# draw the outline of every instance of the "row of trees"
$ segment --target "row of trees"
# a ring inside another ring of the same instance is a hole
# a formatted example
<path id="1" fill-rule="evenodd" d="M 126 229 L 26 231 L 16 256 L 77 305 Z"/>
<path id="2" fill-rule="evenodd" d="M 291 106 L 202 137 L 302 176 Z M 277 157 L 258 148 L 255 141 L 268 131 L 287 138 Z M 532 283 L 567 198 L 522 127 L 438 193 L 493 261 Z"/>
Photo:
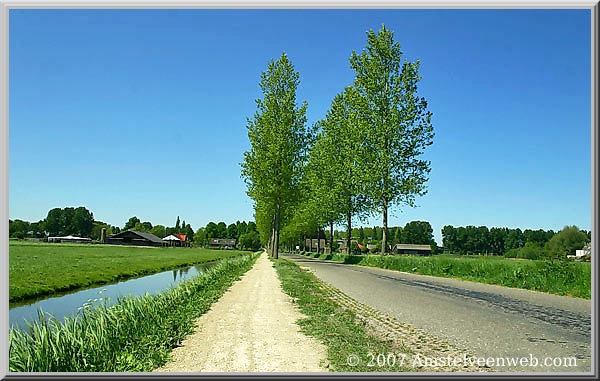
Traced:
<path id="1" fill-rule="evenodd" d="M 34 237 L 39 238 L 50 236 L 60 236 L 73 235 L 93 238 L 99 240 L 102 228 L 107 228 L 108 233 L 118 232 L 119 228 L 103 222 L 95 220 L 92 212 L 84 207 L 66 207 L 64 208 L 54 208 L 49 211 L 46 218 L 37 222 L 30 222 L 17 219 L 15 220 L 9 220 L 9 236 L 16 238 Z"/>
<path id="2" fill-rule="evenodd" d="M 238 221 L 227 226 L 224 222 L 214 223 L 216 222 L 210 222 L 204 227 L 199 228 L 194 235 L 194 242 L 198 245 L 204 246 L 209 244 L 210 238 L 219 238 L 236 239 L 239 243 L 240 248 L 250 250 L 258 250 L 261 246 L 259 234 L 257 230 L 256 223 L 252 221 L 248 222 L 242 221 Z"/>
<path id="3" fill-rule="evenodd" d="M 129 218 L 122 228 L 99 221 L 94 220 L 93 214 L 84 207 L 52 208 L 45 219 L 32 223 L 17 219 L 9 221 L 9 236 L 15 238 L 56 236 L 75 235 L 100 240 L 102 229 L 106 229 L 107 234 L 115 234 L 128 229 L 144 232 L 148 232 L 162 238 L 174 233 L 184 234 L 199 245 L 207 245 L 210 238 L 234 238 L 238 240 L 247 248 L 257 249 L 261 246 L 257 231 L 254 221 L 247 222 L 243 221 L 228 225 L 223 222 L 211 222 L 196 232 L 192 228 L 185 220 L 181 221 L 179 215 L 174 226 L 154 225 L 148 221 L 143 222 L 136 216 Z"/>
<path id="4" fill-rule="evenodd" d="M 50 236 L 65 235 L 74 235 L 88 237 L 92 233 L 94 219 L 93 215 L 86 207 L 78 207 L 76 208 L 70 207 L 64 208 L 54 208 L 49 211 L 45 221 L 45 229 Z"/>
<path id="5" fill-rule="evenodd" d="M 287 244 L 299 242 L 308 236 L 321 236 L 323 228 L 330 227 L 330 247 L 333 248 L 334 224 L 345 223 L 349 247 L 353 219 L 364 219 L 379 212 L 382 217 L 382 252 L 387 252 L 389 245 L 387 226 L 389 209 L 399 205 L 414 206 L 416 196 L 425 194 L 430 162 L 420 158 L 426 147 L 432 144 L 434 134 L 426 99 L 417 96 L 417 84 L 421 79 L 418 62 L 401 61 L 402 54 L 399 43 L 394 41 L 393 33 L 384 26 L 377 34 L 371 30 L 367 33 L 367 47 L 359 54 L 353 51 L 350 58 L 350 66 L 355 72 L 354 82 L 335 97 L 325 118 L 310 127 L 306 126 L 306 101 L 299 107 L 295 101 L 300 76 L 285 53 L 276 61 L 272 60 L 261 77 L 260 86 L 265 98 L 257 100 L 257 110 L 253 118 L 248 119 L 248 136 L 252 147 L 243 155 L 242 174 L 248 188 L 247 194 L 253 199 L 258 230 L 271 255 L 277 257 L 281 238 Z"/>
<path id="6" fill-rule="evenodd" d="M 387 232 L 387 237 L 388 241 L 392 247 L 397 244 L 428 244 L 432 246 L 432 250 L 437 249 L 437 244 L 434 239 L 433 230 L 430 223 L 426 221 L 412 221 L 407 223 L 404 227 L 388 227 Z M 383 230 L 380 226 L 368 227 L 361 227 L 357 228 L 352 228 L 351 235 L 351 239 L 356 241 L 362 245 L 369 243 L 374 244 L 380 244 L 383 238 Z M 347 231 L 342 231 L 334 230 L 333 236 L 335 240 L 347 239 Z M 329 241 L 331 233 L 326 231 L 325 236 Z"/>
<path id="7" fill-rule="evenodd" d="M 533 259 L 540 257 L 553 257 L 570 255 L 574 254 L 575 250 L 580 249 L 591 239 L 591 232 L 578 229 L 576 226 L 567 226 L 557 233 L 552 230 L 515 229 L 480 226 L 455 227 L 448 225 L 442 228 L 443 247 L 450 252 L 461 254 L 492 254 Z"/>

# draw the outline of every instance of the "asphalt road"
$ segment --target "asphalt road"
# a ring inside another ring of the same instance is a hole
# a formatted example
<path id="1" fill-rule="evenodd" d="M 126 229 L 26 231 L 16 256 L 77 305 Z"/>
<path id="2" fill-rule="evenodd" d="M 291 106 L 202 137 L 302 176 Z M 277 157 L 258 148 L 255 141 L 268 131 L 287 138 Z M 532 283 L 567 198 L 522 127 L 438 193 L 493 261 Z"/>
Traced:
<path id="1" fill-rule="evenodd" d="M 496 365 L 491 369 L 506 372 L 591 372 L 591 301 L 524 290 L 451 279 L 412 274 L 396 271 L 353 265 L 347 265 L 295 255 L 284 255 L 300 265 L 311 269 L 315 275 L 357 300 L 394 317 L 401 322 L 411 324 L 453 344 L 471 351 L 478 357 L 531 358 L 537 358 L 539 366 L 521 365 Z M 565 366 L 566 358 L 576 358 L 576 366 Z"/>

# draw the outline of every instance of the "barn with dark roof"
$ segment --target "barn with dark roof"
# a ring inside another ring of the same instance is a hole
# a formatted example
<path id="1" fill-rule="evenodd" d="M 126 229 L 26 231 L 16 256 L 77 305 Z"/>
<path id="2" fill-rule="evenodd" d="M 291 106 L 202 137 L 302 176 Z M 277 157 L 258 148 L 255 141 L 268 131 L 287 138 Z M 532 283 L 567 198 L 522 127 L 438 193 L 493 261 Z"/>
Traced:
<path id="1" fill-rule="evenodd" d="M 119 233 L 107 236 L 106 244 L 120 245 L 143 246 L 162 246 L 163 242 L 160 238 L 152 234 L 147 232 L 143 232 L 132 230 L 128 230 Z"/>

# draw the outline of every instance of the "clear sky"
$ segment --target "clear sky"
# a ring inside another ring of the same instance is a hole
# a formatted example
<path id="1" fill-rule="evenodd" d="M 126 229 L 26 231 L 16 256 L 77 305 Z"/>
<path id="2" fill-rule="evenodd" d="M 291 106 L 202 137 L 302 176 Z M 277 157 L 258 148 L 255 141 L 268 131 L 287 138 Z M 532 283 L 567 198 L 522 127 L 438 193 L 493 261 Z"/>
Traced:
<path id="1" fill-rule="evenodd" d="M 255 112 L 255 99 L 261 97 L 258 80 L 268 61 L 287 52 L 301 77 L 298 100 L 307 100 L 310 124 L 325 116 L 332 98 L 354 79 L 348 58 L 365 47 L 367 29 L 378 30 L 383 22 L 394 31 L 407 60 L 421 59 L 420 94 L 428 100 L 436 136 L 426 155 L 432 163 L 428 194 L 418 199 L 418 208 L 399 207 L 391 214 L 391 227 L 417 219 L 431 222 L 437 243 L 441 243 L 440 229 L 446 224 L 558 230 L 568 223 L 591 229 L 591 101 L 590 10 L 10 10 L 9 29 L 9 217 L 33 221 L 44 219 L 50 208 L 85 205 L 97 219 L 120 227 L 133 215 L 151 223 L 173 226 L 178 215 L 196 229 L 211 221 L 253 220 L 252 202 L 246 194 L 239 164 L 249 146 L 245 120 Z M 380 215 L 365 224 L 382 226 Z"/>

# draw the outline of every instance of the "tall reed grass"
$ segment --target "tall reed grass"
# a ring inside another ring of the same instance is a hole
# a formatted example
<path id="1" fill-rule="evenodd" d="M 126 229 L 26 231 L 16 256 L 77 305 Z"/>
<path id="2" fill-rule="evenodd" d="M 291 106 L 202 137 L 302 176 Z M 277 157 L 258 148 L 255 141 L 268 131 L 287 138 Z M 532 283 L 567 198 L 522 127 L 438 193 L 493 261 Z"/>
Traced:
<path id="1" fill-rule="evenodd" d="M 112 305 L 99 305 L 67 318 L 62 322 L 52 318 L 47 318 L 40 311 L 40 321 L 28 324 L 28 329 L 12 328 L 9 333 L 9 368 L 11 372 L 110 372 L 149 371 L 164 364 L 171 350 L 193 331 L 193 321 L 209 309 L 210 305 L 219 299 L 227 288 L 253 265 L 258 255 L 256 253 L 230 259 L 225 259 L 210 268 L 206 272 L 155 295 L 122 298 Z"/>

